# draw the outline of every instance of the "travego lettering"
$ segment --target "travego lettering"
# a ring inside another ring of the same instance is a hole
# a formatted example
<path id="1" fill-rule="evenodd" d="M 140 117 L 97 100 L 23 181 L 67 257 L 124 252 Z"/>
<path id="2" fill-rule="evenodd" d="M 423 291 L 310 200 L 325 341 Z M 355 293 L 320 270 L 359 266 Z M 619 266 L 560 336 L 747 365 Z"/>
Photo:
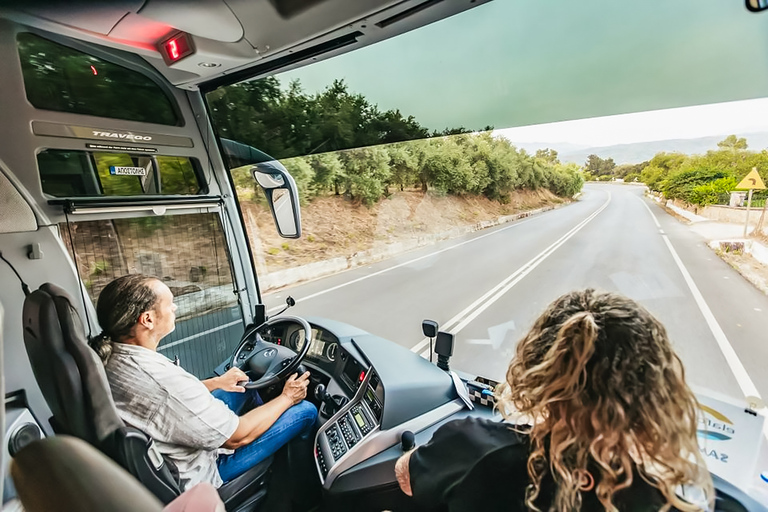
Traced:
<path id="1" fill-rule="evenodd" d="M 152 140 L 151 136 L 140 135 L 136 135 L 128 133 L 124 133 L 106 132 L 101 131 L 93 130 L 93 135 L 99 137 L 105 137 L 117 139 L 137 140 L 148 141 Z"/>

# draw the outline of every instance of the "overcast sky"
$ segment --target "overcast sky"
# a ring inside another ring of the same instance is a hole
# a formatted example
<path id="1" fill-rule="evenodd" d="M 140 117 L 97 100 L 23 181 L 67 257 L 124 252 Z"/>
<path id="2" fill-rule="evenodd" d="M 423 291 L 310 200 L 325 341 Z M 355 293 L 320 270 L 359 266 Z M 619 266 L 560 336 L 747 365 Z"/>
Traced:
<path id="1" fill-rule="evenodd" d="M 579 125 L 567 123 L 509 133 L 512 140 L 548 141 L 598 145 L 766 130 L 767 100 L 748 103 L 739 101 L 768 97 L 768 13 L 752 14 L 746 11 L 741 0 L 644 0 L 638 3 L 604 0 L 496 0 L 456 16 L 372 46 L 280 75 L 282 83 L 298 78 L 308 93 L 321 91 L 336 79 L 343 78 L 353 92 L 360 93 L 382 110 L 397 109 L 431 129 L 462 126 L 474 130 L 490 125 L 499 130 L 504 128 L 696 105 L 711 106 L 635 116 L 621 116 Z M 714 107 L 711 103 L 738 102 Z"/>
<path id="2" fill-rule="evenodd" d="M 532 142 L 556 143 L 560 142 L 588 146 L 600 146 L 672 139 L 683 139 L 703 137 L 715 135 L 741 134 L 768 131 L 768 98 L 760 99 L 635 113 L 496 130 L 495 134 L 502 135 L 511 141 L 519 143 Z"/>

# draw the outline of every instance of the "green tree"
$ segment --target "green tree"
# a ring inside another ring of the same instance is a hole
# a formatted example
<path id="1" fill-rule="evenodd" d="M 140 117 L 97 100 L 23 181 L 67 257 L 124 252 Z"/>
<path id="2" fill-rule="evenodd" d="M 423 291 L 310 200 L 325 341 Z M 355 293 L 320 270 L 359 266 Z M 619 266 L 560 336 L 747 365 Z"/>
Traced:
<path id="1" fill-rule="evenodd" d="M 617 178 L 624 179 L 626 175 L 631 174 L 635 174 L 639 175 L 650 163 L 647 161 L 637 164 L 626 164 L 618 165 L 614 170 L 612 174 Z"/>
<path id="2" fill-rule="evenodd" d="M 560 163 L 558 156 L 558 152 L 556 150 L 547 148 L 548 149 L 541 149 L 536 151 L 535 158 L 543 161 L 551 165 L 555 165 Z"/>
<path id="3" fill-rule="evenodd" d="M 615 161 L 611 158 L 603 159 L 595 154 L 590 154 L 584 166 L 585 170 L 596 176 L 611 175 L 616 166 Z"/>
<path id="4" fill-rule="evenodd" d="M 339 154 L 340 160 L 345 167 L 346 183 L 346 191 L 352 200 L 359 200 L 370 206 L 381 198 L 385 190 L 385 184 L 390 178 L 389 155 L 385 149 L 380 147 L 367 147 L 344 151 Z"/>
<path id="5" fill-rule="evenodd" d="M 285 159 L 282 163 L 295 180 L 298 190 L 300 201 L 304 204 L 309 198 L 312 190 L 310 186 L 313 179 L 314 171 L 312 167 L 305 157 L 295 157 L 297 158 Z"/>
<path id="6" fill-rule="evenodd" d="M 415 184 L 418 178 L 418 158 L 416 154 L 413 150 L 413 143 L 398 143 L 387 146 L 387 151 L 390 159 L 391 183 L 396 186 L 402 191 L 405 186 Z"/>
<path id="7" fill-rule="evenodd" d="M 723 140 L 717 143 L 717 146 L 721 149 L 725 150 L 734 151 L 746 150 L 748 146 L 746 138 L 738 138 L 734 135 L 730 135 Z"/>
<path id="8" fill-rule="evenodd" d="M 646 167 L 642 170 L 640 180 L 644 183 L 652 190 L 660 192 L 664 182 L 670 174 L 679 170 L 688 159 L 686 155 L 678 153 L 668 153 L 662 152 L 657 154 L 651 159 Z"/>
<path id="9" fill-rule="evenodd" d="M 308 160 L 313 169 L 314 173 L 311 185 L 315 195 L 332 190 L 339 196 L 340 191 L 340 187 L 346 178 L 345 170 L 336 152 L 311 155 Z"/>

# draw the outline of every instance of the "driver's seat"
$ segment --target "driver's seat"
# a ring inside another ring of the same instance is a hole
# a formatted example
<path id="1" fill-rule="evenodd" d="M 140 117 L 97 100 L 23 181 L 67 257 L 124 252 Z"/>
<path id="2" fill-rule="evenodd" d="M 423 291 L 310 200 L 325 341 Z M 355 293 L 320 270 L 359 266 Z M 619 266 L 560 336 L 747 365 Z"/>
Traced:
<path id="1" fill-rule="evenodd" d="M 156 449 L 151 439 L 138 429 L 126 426 L 119 416 L 111 395 L 103 366 L 96 354 L 87 344 L 82 322 L 68 294 L 58 286 L 46 283 L 25 298 L 23 309 L 24 342 L 36 380 L 53 414 L 50 422 L 56 432 L 71 435 L 82 439 L 98 448 L 125 468 L 166 505 L 182 492 L 172 466 Z M 221 487 L 219 493 L 228 511 L 253 511 L 266 495 L 266 484 L 272 457 Z"/>

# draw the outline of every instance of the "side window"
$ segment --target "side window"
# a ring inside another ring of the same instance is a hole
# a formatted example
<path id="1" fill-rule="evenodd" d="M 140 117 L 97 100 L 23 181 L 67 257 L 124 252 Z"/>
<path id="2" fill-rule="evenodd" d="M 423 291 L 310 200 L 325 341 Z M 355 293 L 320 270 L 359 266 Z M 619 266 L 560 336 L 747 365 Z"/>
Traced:
<path id="1" fill-rule="evenodd" d="M 30 33 L 21 33 L 16 37 L 27 97 L 34 108 L 165 125 L 179 125 L 179 119 L 171 99 L 154 81 L 142 74 Z"/>
<path id="2" fill-rule="evenodd" d="M 157 216 L 138 218 L 83 221 L 74 221 L 60 225 L 62 237 L 72 256 L 90 298 L 95 304 L 101 290 L 114 278 L 129 273 L 141 273 L 158 277 L 166 283 L 174 294 L 177 310 L 176 330 L 163 340 L 157 350 L 172 360 L 178 357 L 183 367 L 200 378 L 211 377 L 214 369 L 229 356 L 239 340 L 244 325 L 234 290 L 232 274 L 219 215 L 215 213 L 194 214 Z"/>
<path id="3" fill-rule="evenodd" d="M 45 150 L 37 156 L 43 192 L 55 197 L 126 196 L 161 195 L 190 195 L 205 194 L 209 191 L 202 180 L 197 161 L 186 157 L 134 155 L 122 153 L 112 153 L 59 150 Z"/>

